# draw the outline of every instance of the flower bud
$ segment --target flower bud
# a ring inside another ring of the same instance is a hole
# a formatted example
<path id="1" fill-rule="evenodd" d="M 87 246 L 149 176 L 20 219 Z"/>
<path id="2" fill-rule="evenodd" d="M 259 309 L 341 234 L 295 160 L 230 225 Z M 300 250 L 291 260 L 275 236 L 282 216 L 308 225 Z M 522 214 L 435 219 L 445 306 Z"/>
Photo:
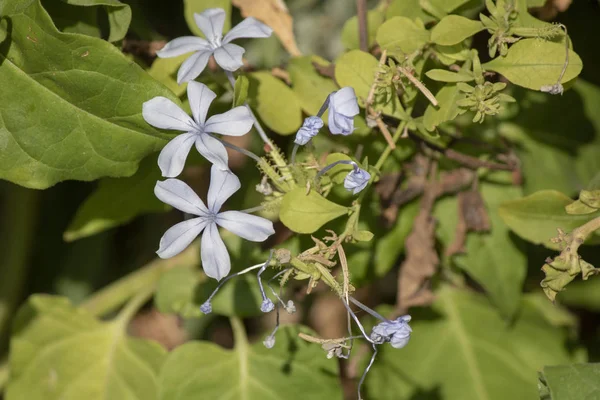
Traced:
<path id="1" fill-rule="evenodd" d="M 273 310 L 274 308 L 274 304 L 271 300 L 267 298 L 268 299 L 264 299 L 262 303 L 260 308 L 263 313 L 267 313 Z"/>
<path id="2" fill-rule="evenodd" d="M 205 314 L 210 314 L 212 311 L 212 306 L 210 301 L 207 301 L 201 305 L 200 308 L 201 312 Z"/>
<path id="3" fill-rule="evenodd" d="M 408 324 L 411 319 L 410 315 L 407 315 L 400 317 L 393 321 L 386 321 L 379 324 L 374 327 L 370 336 L 373 341 L 378 344 L 389 342 L 393 347 L 398 349 L 406 346 L 410 338 L 412 330 Z"/>
<path id="4" fill-rule="evenodd" d="M 354 90 L 352 87 L 345 87 L 331 94 L 329 100 L 329 115 L 328 122 L 329 128 L 332 134 L 350 135 L 354 130 L 353 118 L 359 113 L 359 108 Z"/>
<path id="5" fill-rule="evenodd" d="M 318 134 L 319 129 L 323 127 L 324 124 L 320 117 L 314 116 L 310 116 L 304 120 L 302 127 L 298 131 L 294 142 L 299 145 L 304 145 L 309 142 L 312 138 Z"/>

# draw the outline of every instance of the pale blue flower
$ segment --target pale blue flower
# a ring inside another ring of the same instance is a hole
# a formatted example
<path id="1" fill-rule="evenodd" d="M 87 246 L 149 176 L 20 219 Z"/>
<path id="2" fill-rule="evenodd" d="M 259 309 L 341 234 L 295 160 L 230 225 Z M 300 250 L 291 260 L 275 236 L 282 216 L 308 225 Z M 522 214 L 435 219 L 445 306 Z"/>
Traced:
<path id="1" fill-rule="evenodd" d="M 358 193 L 364 189 L 370 180 L 371 176 L 368 172 L 360 168 L 354 163 L 354 170 L 350 171 L 344 180 L 344 188 L 350 191 L 354 194 Z"/>
<path id="2" fill-rule="evenodd" d="M 329 96 L 329 115 L 328 122 L 329 128 L 332 134 L 350 135 L 354 130 L 353 118 L 359 113 L 359 108 L 354 90 L 352 87 L 345 87 L 333 93 Z"/>
<path id="3" fill-rule="evenodd" d="M 372 331 L 370 337 L 375 344 L 382 344 L 388 342 L 395 348 L 399 349 L 404 347 L 408 344 L 412 330 L 408 323 L 411 319 L 411 315 L 406 315 L 400 317 L 395 320 L 382 322 L 375 326 Z"/>
<path id="4" fill-rule="evenodd" d="M 156 97 L 144 103 L 142 113 L 147 123 L 158 128 L 182 131 L 187 133 L 177 136 L 168 143 L 162 150 L 158 159 L 158 164 L 164 177 L 176 177 L 182 172 L 187 157 L 192 146 L 195 145 L 199 153 L 212 163 L 224 170 L 228 170 L 228 157 L 227 152 L 223 144 L 208 133 L 217 133 L 232 136 L 240 136 L 249 132 L 254 121 L 248 109 L 243 106 L 236 107 L 222 114 L 212 115 L 207 121 L 206 116 L 210 105 L 217 95 L 205 85 L 198 82 L 190 82 L 187 88 L 187 92 L 193 118 L 191 117 L 172 101 L 164 97 Z"/>
<path id="5" fill-rule="evenodd" d="M 313 137 L 317 135 L 319 131 L 324 125 L 324 123 L 320 117 L 314 116 L 310 116 L 305 119 L 302 126 L 298 131 L 294 142 L 299 145 L 304 145 L 310 141 Z"/>
<path id="6" fill-rule="evenodd" d="M 213 165 L 211 169 L 211 180 L 207 198 L 208 202 L 208 208 L 203 202 L 187 184 L 177 179 L 169 179 L 157 182 L 154 192 L 160 200 L 186 213 L 198 216 L 172 226 L 161 238 L 157 254 L 162 258 L 170 258 L 180 253 L 199 235 L 203 232 L 201 242 L 201 254 L 202 266 L 207 276 L 220 280 L 228 274 L 231 268 L 230 258 L 225 245 L 219 234 L 218 225 L 247 240 L 261 242 L 274 233 L 273 225 L 271 221 L 261 217 L 237 211 L 230 211 L 220 212 L 223 203 L 241 187 L 240 181 L 232 172 L 222 170 Z"/>
<path id="7" fill-rule="evenodd" d="M 176 79 L 179 84 L 193 80 L 200 75 L 205 68 L 211 55 L 213 55 L 217 64 L 226 71 L 235 71 L 243 65 L 242 59 L 245 49 L 229 42 L 239 38 L 265 38 L 271 35 L 273 29 L 251 17 L 245 19 L 239 24 L 233 28 L 223 37 L 222 33 L 226 15 L 224 9 L 212 8 L 206 10 L 200 14 L 194 12 L 194 19 L 197 26 L 204 34 L 206 39 L 193 36 L 188 36 L 177 38 L 167 43 L 156 55 L 161 58 L 167 58 L 176 57 L 187 53 L 194 52 L 181 66 Z"/>

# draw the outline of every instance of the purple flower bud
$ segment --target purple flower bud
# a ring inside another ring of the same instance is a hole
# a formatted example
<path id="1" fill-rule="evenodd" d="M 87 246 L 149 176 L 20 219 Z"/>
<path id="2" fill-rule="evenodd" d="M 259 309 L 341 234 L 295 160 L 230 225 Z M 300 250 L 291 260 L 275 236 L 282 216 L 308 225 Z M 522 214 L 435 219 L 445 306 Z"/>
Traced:
<path id="1" fill-rule="evenodd" d="M 210 302 L 211 301 L 207 301 L 201 305 L 200 308 L 201 312 L 205 314 L 210 314 L 212 311 L 212 306 Z"/>
<path id="2" fill-rule="evenodd" d="M 355 165 L 355 168 L 349 173 L 344 180 L 344 188 L 351 192 L 355 195 L 364 189 L 370 180 L 371 176 L 368 172 L 362 169 Z"/>
<path id="3" fill-rule="evenodd" d="M 409 341 L 412 330 L 408 324 L 411 319 L 410 315 L 407 315 L 400 317 L 393 321 L 386 321 L 379 324 L 374 327 L 370 336 L 373 341 L 377 344 L 388 342 L 395 348 L 399 349 L 405 347 Z"/>
<path id="4" fill-rule="evenodd" d="M 273 335 L 269 335 L 263 342 L 264 346 L 269 349 L 273 348 L 275 344 L 275 336 Z"/>
<path id="5" fill-rule="evenodd" d="M 267 313 L 273 310 L 274 308 L 274 304 L 271 300 L 267 298 L 268 299 L 264 299 L 262 303 L 260 308 L 263 313 Z"/>
<path id="6" fill-rule="evenodd" d="M 345 87 L 331 94 L 329 98 L 329 116 L 328 120 L 329 128 L 332 134 L 350 135 L 354 130 L 353 118 L 359 113 L 359 108 L 354 90 L 352 87 Z"/>
<path id="7" fill-rule="evenodd" d="M 318 134 L 319 129 L 323 127 L 324 124 L 320 117 L 314 116 L 310 116 L 305 119 L 302 126 L 298 131 L 294 142 L 299 145 L 304 145 L 309 142 L 312 138 Z"/>

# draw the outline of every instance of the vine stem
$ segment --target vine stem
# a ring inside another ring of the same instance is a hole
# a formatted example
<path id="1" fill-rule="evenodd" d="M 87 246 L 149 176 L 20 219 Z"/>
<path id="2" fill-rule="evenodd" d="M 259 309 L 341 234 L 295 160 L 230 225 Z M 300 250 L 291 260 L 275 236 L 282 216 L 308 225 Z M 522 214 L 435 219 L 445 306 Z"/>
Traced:
<path id="1" fill-rule="evenodd" d="M 572 239 L 570 247 L 572 251 L 577 251 L 580 245 L 584 243 L 588 236 L 600 228 L 600 217 L 596 217 L 585 224 L 577 228 L 571 233 Z"/>

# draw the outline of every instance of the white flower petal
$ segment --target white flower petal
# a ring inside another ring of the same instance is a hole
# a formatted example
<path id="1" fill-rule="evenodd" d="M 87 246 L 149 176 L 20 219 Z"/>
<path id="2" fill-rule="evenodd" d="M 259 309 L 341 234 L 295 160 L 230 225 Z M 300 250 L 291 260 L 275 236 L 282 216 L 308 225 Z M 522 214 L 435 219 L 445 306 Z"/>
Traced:
<path id="1" fill-rule="evenodd" d="M 205 39 L 193 36 L 186 36 L 177 38 L 169 42 L 160 50 L 156 53 L 159 58 L 167 58 L 176 57 L 190 52 L 204 50 L 211 50 L 209 43 Z"/>
<path id="2" fill-rule="evenodd" d="M 211 169 L 211 180 L 207 198 L 208 202 L 208 209 L 215 213 L 219 211 L 225 201 L 241 187 L 241 183 L 237 176 L 230 171 L 221 170 L 214 165 Z"/>
<path id="3" fill-rule="evenodd" d="M 229 170 L 228 163 L 228 155 L 224 145 L 214 138 L 206 134 L 201 134 L 197 136 L 196 142 L 196 147 L 199 153 L 218 168 L 224 170 Z"/>
<path id="4" fill-rule="evenodd" d="M 195 124 L 189 115 L 188 115 L 177 105 L 172 101 L 162 96 L 158 96 L 148 101 L 143 103 L 142 111 L 143 117 L 147 123 L 155 127 L 163 129 L 168 129 L 182 131 L 188 131 L 194 128 Z"/>
<path id="5" fill-rule="evenodd" d="M 261 242 L 265 240 L 271 235 L 275 233 L 272 222 L 265 218 L 237 211 L 228 211 L 217 214 L 216 223 L 233 233 L 247 240 L 257 242 Z"/>
<path id="6" fill-rule="evenodd" d="M 161 151 L 158 158 L 158 164 L 162 174 L 165 177 L 176 177 L 181 173 L 185 165 L 186 159 L 192 146 L 195 142 L 198 135 L 193 133 L 185 133 L 177 136 L 170 141 Z"/>
<path id="7" fill-rule="evenodd" d="M 212 278 L 219 280 L 228 275 L 231 268 L 230 258 L 226 247 L 219 234 L 218 229 L 215 223 L 211 223 L 206 228 L 201 240 L 201 253 L 202 267 L 206 275 Z"/>
<path id="8" fill-rule="evenodd" d="M 237 45 L 229 43 L 217 48 L 214 52 L 215 60 L 219 66 L 223 69 L 229 71 L 234 71 L 238 69 L 243 66 L 243 62 L 242 57 L 245 52 L 245 49 Z"/>
<path id="9" fill-rule="evenodd" d="M 231 42 L 233 40 L 240 38 L 264 38 L 268 37 L 272 34 L 273 30 L 268 26 L 257 20 L 254 18 L 250 17 L 245 19 L 233 28 L 224 36 L 223 41 L 224 44 Z"/>
<path id="10" fill-rule="evenodd" d="M 156 253 L 163 259 L 173 257 L 181 252 L 199 235 L 208 223 L 208 221 L 204 218 L 199 217 L 176 224 L 165 232 L 160 241 L 159 249 Z"/>
<path id="11" fill-rule="evenodd" d="M 181 66 L 178 71 L 177 78 L 178 84 L 191 81 L 198 77 L 202 72 L 205 68 L 212 53 L 212 50 L 206 50 L 204 51 L 199 51 L 190 56 Z"/>
<path id="12" fill-rule="evenodd" d="M 205 132 L 217 133 L 230 136 L 241 136 L 249 132 L 254 122 L 249 110 L 244 106 L 238 106 L 224 113 L 211 116 L 206 122 L 204 126 Z"/>
<path id="13" fill-rule="evenodd" d="M 216 94 L 201 82 L 190 81 L 187 88 L 187 93 L 194 120 L 200 125 L 204 124 L 209 106 L 216 97 Z"/>
<path id="14" fill-rule="evenodd" d="M 336 112 L 348 117 L 352 117 L 356 115 L 360 112 L 355 92 L 352 87 L 343 87 L 332 95 L 329 102 L 333 102 Z"/>
<path id="15" fill-rule="evenodd" d="M 177 179 L 168 179 L 164 181 L 158 181 L 155 186 L 154 191 L 156 197 L 165 203 L 170 205 L 183 212 L 199 216 L 204 217 L 208 214 L 208 210 L 202 200 L 197 195 L 192 188 L 182 181 Z"/>
<path id="16" fill-rule="evenodd" d="M 226 15 L 225 10 L 218 8 L 210 8 L 199 14 L 194 12 L 194 19 L 198 27 L 205 35 L 209 42 L 216 43 L 214 42 L 219 42 L 222 36 L 223 28 Z"/>

